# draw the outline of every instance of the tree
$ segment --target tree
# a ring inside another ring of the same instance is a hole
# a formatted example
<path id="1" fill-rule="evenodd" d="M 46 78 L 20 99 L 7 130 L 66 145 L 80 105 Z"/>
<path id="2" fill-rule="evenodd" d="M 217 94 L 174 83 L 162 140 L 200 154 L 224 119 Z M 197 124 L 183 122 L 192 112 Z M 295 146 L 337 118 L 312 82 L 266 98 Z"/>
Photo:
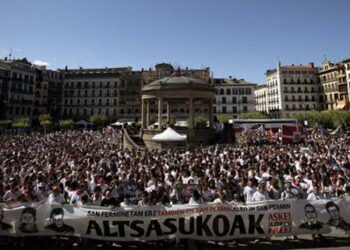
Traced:
<path id="1" fill-rule="evenodd" d="M 247 113 L 242 113 L 240 116 L 241 119 L 268 119 L 270 118 L 266 115 L 260 112 L 245 112 Z"/>
<path id="2" fill-rule="evenodd" d="M 313 127 L 316 125 L 314 124 L 319 124 L 326 128 L 333 128 L 333 129 L 339 126 L 339 125 L 343 125 L 347 126 L 350 125 L 350 112 L 344 111 L 325 110 L 325 111 L 318 112 L 314 111 L 304 112 L 299 112 L 291 113 L 288 117 L 296 119 L 301 123 L 302 123 L 307 120 L 309 127 Z"/>
<path id="3" fill-rule="evenodd" d="M 103 115 L 92 115 L 90 118 L 90 122 L 95 126 L 102 126 L 106 124 L 108 120 L 107 116 Z"/>
<path id="4" fill-rule="evenodd" d="M 51 126 L 52 126 L 52 118 L 50 114 L 43 114 L 39 116 L 40 125 L 44 128 L 44 132 L 46 133 L 47 128 Z"/>
<path id="5" fill-rule="evenodd" d="M 198 115 L 194 117 L 194 121 L 195 125 L 194 123 L 195 128 L 205 128 L 207 124 L 207 118 L 205 116 L 201 115 Z"/>
<path id="6" fill-rule="evenodd" d="M 67 119 L 69 120 L 60 120 L 59 123 L 60 127 L 64 129 L 70 129 L 74 128 L 75 123 L 74 122 L 72 119 Z"/>
<path id="7" fill-rule="evenodd" d="M 217 116 L 217 120 L 218 119 L 220 123 L 225 123 L 229 122 L 230 119 L 232 119 L 232 116 L 228 114 L 220 114 Z"/>
<path id="8" fill-rule="evenodd" d="M 30 126 L 30 119 L 28 118 L 18 118 L 20 119 L 16 119 L 14 123 L 11 125 L 15 128 L 18 128 L 22 129 L 29 128 Z"/>
<path id="9" fill-rule="evenodd" d="M 12 123 L 12 121 L 10 120 L 0 120 L 0 128 L 4 128 L 5 129 L 10 127 Z"/>

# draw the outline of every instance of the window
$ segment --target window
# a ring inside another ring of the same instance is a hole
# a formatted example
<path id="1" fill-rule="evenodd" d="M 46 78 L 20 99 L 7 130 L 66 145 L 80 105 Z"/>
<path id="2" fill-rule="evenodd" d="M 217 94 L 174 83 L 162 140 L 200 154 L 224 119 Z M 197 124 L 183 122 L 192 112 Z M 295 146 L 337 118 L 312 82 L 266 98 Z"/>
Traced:
<path id="1" fill-rule="evenodd" d="M 239 94 L 238 93 L 238 89 L 237 88 L 233 88 L 232 90 L 232 94 L 235 95 Z"/>
<path id="2" fill-rule="evenodd" d="M 229 89 L 226 89 L 226 95 L 231 95 L 231 89 L 227 88 Z"/>
<path id="3" fill-rule="evenodd" d="M 226 97 L 222 97 L 222 103 L 224 103 L 225 105 L 226 101 Z"/>
<path id="4" fill-rule="evenodd" d="M 227 112 L 226 107 L 227 106 L 223 106 L 222 109 L 222 113 L 226 113 Z"/>
<path id="5" fill-rule="evenodd" d="M 237 107 L 236 106 L 232 106 L 232 113 L 237 113 Z"/>
<path id="6" fill-rule="evenodd" d="M 99 99 L 99 106 L 102 106 L 102 99 Z"/>
<path id="7" fill-rule="evenodd" d="M 237 98 L 236 97 L 232 97 L 232 103 L 235 104 L 237 103 Z"/>
<path id="8" fill-rule="evenodd" d="M 224 95 L 224 90 L 222 89 L 220 89 L 220 95 Z"/>
<path id="9" fill-rule="evenodd" d="M 247 106 L 243 106 L 243 112 L 248 112 L 248 107 Z"/>
<path id="10" fill-rule="evenodd" d="M 251 88 L 246 88 L 246 94 L 249 95 L 252 93 L 251 90 Z"/>
<path id="11" fill-rule="evenodd" d="M 239 88 L 239 94 L 242 95 L 244 94 L 244 88 Z"/>
<path id="12" fill-rule="evenodd" d="M 244 96 L 242 98 L 242 103 L 246 103 L 244 104 L 248 103 L 247 98 L 248 97 Z"/>

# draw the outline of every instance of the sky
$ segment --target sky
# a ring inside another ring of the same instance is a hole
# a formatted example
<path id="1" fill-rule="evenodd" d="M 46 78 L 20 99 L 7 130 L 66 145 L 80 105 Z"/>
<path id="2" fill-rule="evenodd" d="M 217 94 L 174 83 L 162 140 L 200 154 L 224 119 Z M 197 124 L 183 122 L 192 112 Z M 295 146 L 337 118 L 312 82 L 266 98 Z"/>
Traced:
<path id="1" fill-rule="evenodd" d="M 267 69 L 275 68 L 279 59 L 284 64 L 306 64 L 313 62 L 319 66 L 325 58 L 332 61 L 339 61 L 350 57 L 350 25 L 349 20 L 350 0 L 169 0 L 0 0 L 0 58 L 8 56 L 11 51 L 14 58 L 27 57 L 29 61 L 46 64 L 52 69 L 62 68 L 93 67 L 119 67 L 130 66 L 136 70 L 147 69 L 163 62 L 170 63 L 176 67 L 202 68 L 210 67 L 215 77 L 226 77 L 230 76 L 263 85 L 266 80 L 264 75 Z"/>

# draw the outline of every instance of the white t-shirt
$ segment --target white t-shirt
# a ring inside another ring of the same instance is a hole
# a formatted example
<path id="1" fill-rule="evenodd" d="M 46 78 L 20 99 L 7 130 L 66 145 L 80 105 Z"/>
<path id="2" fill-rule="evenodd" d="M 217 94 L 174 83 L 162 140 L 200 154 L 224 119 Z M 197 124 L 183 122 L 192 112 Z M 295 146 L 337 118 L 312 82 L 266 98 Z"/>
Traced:
<path id="1" fill-rule="evenodd" d="M 257 190 L 257 189 L 254 185 L 253 187 L 245 186 L 243 192 L 244 198 L 245 196 L 245 201 L 247 202 L 251 202 L 252 200 L 253 195 Z"/>
<path id="2" fill-rule="evenodd" d="M 65 199 L 63 195 L 61 194 L 59 194 L 55 196 L 54 193 L 51 193 L 48 198 L 48 202 L 51 203 L 61 203 L 59 204 L 65 203 Z"/>
<path id="3" fill-rule="evenodd" d="M 267 192 L 266 191 L 262 193 L 260 191 L 256 191 L 253 195 L 252 197 L 252 201 L 265 201 L 270 199 L 270 198 Z"/>

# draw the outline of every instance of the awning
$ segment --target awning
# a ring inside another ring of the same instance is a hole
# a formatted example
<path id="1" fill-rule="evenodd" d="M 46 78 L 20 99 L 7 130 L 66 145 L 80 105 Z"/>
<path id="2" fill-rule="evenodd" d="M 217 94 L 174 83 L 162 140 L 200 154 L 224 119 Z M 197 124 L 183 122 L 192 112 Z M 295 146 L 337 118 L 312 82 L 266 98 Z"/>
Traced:
<path id="1" fill-rule="evenodd" d="M 180 141 L 184 141 L 187 139 L 187 135 L 182 135 L 178 133 L 174 130 L 172 128 L 168 127 L 166 130 L 159 134 L 156 134 L 152 139 L 153 141 L 162 142 Z"/>

